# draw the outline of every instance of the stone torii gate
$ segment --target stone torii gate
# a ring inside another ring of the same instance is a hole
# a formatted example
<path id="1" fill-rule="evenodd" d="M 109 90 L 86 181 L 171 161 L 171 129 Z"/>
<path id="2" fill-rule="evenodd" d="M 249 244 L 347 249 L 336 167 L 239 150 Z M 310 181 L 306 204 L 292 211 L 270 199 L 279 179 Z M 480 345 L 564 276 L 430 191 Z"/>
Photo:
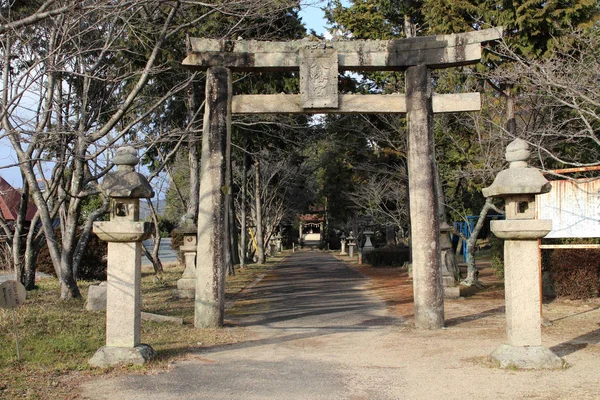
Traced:
<path id="1" fill-rule="evenodd" d="M 224 312 L 225 257 L 228 245 L 226 199 L 228 191 L 226 177 L 229 153 L 232 114 L 277 113 L 406 113 L 408 120 L 408 168 L 413 270 L 415 324 L 417 328 L 434 329 L 444 327 L 444 311 L 439 234 L 438 200 L 434 186 L 434 150 L 433 113 L 472 111 L 480 110 L 480 93 L 468 93 L 437 95 L 433 93 L 429 70 L 477 63 L 481 58 L 482 50 L 481 43 L 502 38 L 501 27 L 466 33 L 410 38 L 398 40 L 308 41 L 273 42 L 246 40 L 221 40 L 191 38 L 191 51 L 182 63 L 191 69 L 206 70 L 206 98 L 202 142 L 200 195 L 196 276 L 195 327 L 214 327 L 222 325 Z M 232 96 L 232 71 L 295 71 L 299 70 L 301 94 L 253 95 Z M 406 94 L 380 95 L 338 94 L 338 71 L 354 71 L 406 71 Z"/>

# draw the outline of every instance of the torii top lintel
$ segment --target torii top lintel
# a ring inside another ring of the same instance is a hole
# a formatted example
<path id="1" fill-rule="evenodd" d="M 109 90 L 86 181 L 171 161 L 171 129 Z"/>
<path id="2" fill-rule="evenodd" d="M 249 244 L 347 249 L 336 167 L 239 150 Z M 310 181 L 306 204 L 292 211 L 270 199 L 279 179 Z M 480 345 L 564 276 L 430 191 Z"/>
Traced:
<path id="1" fill-rule="evenodd" d="M 457 34 L 417 37 L 395 40 L 310 41 L 306 40 L 279 42 L 248 40 L 226 40 L 190 38 L 192 50 L 184 60 L 182 64 L 191 68 L 203 70 L 215 66 L 227 67 L 235 71 L 277 70 L 282 71 L 298 70 L 301 62 L 300 50 L 307 48 L 334 48 L 337 52 L 339 70 L 374 71 L 388 71 L 403 70 L 414 65 L 426 65 L 431 68 L 441 68 L 477 63 L 481 58 L 481 43 L 501 39 L 503 31 L 502 27 Z"/>

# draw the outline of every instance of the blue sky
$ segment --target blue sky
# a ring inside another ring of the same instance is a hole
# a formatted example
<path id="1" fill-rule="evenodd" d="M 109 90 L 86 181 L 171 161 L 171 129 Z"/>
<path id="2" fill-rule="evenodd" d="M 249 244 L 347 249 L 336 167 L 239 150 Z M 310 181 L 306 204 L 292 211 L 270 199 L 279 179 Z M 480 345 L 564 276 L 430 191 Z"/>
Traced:
<path id="1" fill-rule="evenodd" d="M 310 5 L 303 7 L 299 13 L 303 21 L 307 28 L 307 32 L 311 29 L 315 30 L 316 34 L 321 34 L 325 33 L 325 24 L 324 13 L 320 8 L 326 5 L 327 1 L 309 1 Z"/>

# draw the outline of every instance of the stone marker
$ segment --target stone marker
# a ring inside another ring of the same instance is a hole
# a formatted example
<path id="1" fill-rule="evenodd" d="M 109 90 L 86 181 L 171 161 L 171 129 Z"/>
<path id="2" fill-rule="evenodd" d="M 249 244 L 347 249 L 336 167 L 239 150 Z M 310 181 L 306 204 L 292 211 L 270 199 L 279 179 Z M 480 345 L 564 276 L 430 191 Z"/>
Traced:
<path id="1" fill-rule="evenodd" d="M 113 161 L 117 166 L 117 172 L 108 173 L 101 184 L 101 189 L 111 200 L 110 221 L 95 222 L 93 229 L 100 239 L 108 242 L 107 281 L 106 345 L 97 351 L 89 361 L 90 365 L 102 367 L 117 364 L 143 364 L 155 354 L 151 347 L 140 343 L 141 297 L 141 242 L 150 236 L 152 224 L 139 221 L 139 198 L 153 198 L 154 193 L 145 177 L 133 170 L 139 161 L 134 148 L 130 147 L 120 147 Z"/>
<path id="2" fill-rule="evenodd" d="M 460 287 L 448 269 L 447 263 L 443 260 L 454 256 L 454 252 L 452 250 L 452 244 L 449 233 L 454 229 L 445 222 L 440 222 L 440 237 L 441 263 L 443 290 L 445 299 L 460 299 Z"/>
<path id="3" fill-rule="evenodd" d="M 507 146 L 506 159 L 510 164 L 509 169 L 500 172 L 491 186 L 482 190 L 485 197 L 501 197 L 505 199 L 506 221 L 491 221 L 491 230 L 497 236 L 504 239 L 505 291 L 507 329 L 507 343 L 497 348 L 489 357 L 503 368 L 536 369 L 555 369 L 564 367 L 564 361 L 547 348 L 542 346 L 540 306 L 541 301 L 538 240 L 550 232 L 553 221 L 535 219 L 535 195 L 550 191 L 550 185 L 538 169 L 527 167 L 527 161 L 530 155 L 529 146 L 524 140 L 517 139 Z"/>
<path id="4" fill-rule="evenodd" d="M 107 294 L 106 284 L 107 285 L 106 281 L 96 285 L 90 285 L 88 289 L 88 294 L 86 304 L 86 310 L 91 311 L 101 311 L 106 310 Z"/>
<path id="5" fill-rule="evenodd" d="M 196 263 L 197 241 L 197 235 L 198 227 L 194 224 L 192 215 L 185 214 L 179 227 L 174 230 L 175 233 L 179 233 L 183 235 L 183 243 L 179 250 L 182 251 L 184 256 L 184 262 L 185 268 L 181 278 L 177 282 L 177 295 L 181 298 L 195 298 L 196 280 Z"/>

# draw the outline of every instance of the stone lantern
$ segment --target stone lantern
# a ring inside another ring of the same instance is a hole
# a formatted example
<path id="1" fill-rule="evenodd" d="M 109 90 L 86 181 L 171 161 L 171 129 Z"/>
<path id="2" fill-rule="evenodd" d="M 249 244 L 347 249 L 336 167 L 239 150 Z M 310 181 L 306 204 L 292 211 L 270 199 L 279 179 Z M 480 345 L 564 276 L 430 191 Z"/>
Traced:
<path id="1" fill-rule="evenodd" d="M 349 251 L 349 257 L 352 258 L 353 258 L 354 254 L 354 249 L 356 246 L 355 238 L 352 231 L 350 231 L 349 235 L 347 238 L 348 247 Z"/>
<path id="2" fill-rule="evenodd" d="M 142 241 L 150 236 L 153 224 L 140 221 L 140 198 L 152 198 L 154 193 L 145 177 L 133 170 L 139 161 L 135 149 L 127 146 L 119 148 L 113 161 L 118 171 L 109 173 L 105 177 L 100 188 L 110 200 L 110 221 L 94 222 L 93 232 L 101 239 L 108 242 L 107 268 L 106 339 L 106 345 L 97 351 L 89 361 L 91 365 L 100 366 L 119 364 L 142 364 L 154 355 L 153 349 L 149 346 L 140 343 L 141 299 L 141 271 Z"/>
<path id="3" fill-rule="evenodd" d="M 344 233 L 342 231 L 342 235 L 340 237 L 341 246 L 341 250 L 340 255 L 347 255 L 346 250 L 346 237 Z"/>
<path id="4" fill-rule="evenodd" d="M 527 161 L 530 155 L 529 146 L 524 140 L 517 139 L 507 146 L 506 159 L 509 163 L 509 169 L 500 172 L 491 186 L 482 190 L 485 197 L 500 197 L 505 199 L 506 220 L 491 221 L 491 230 L 498 237 L 504 239 L 505 296 L 507 329 L 507 344 L 501 345 L 489 357 L 503 368 L 521 368 L 526 369 L 549 368 L 562 368 L 564 361 L 547 348 L 541 345 L 541 319 L 540 312 L 541 300 L 538 240 L 550 232 L 553 221 L 536 219 L 535 195 L 549 191 L 551 186 L 538 169 L 527 167 Z"/>
<path id="5" fill-rule="evenodd" d="M 371 237 L 374 233 L 372 224 L 370 218 L 369 219 L 365 225 L 365 229 L 363 233 L 365 237 L 365 242 L 362 248 L 362 253 L 363 255 L 369 252 L 374 249 L 374 245 L 373 247 L 371 240 Z"/>
<path id="6" fill-rule="evenodd" d="M 180 247 L 180 251 L 183 252 L 184 258 L 185 268 L 181 278 L 177 282 L 177 295 L 181 298 L 195 298 L 196 280 L 196 263 L 197 241 L 197 227 L 193 220 L 193 215 L 189 214 L 185 214 L 181 220 L 180 226 L 174 229 L 174 233 L 181 234 L 183 237 L 183 243 Z"/>

